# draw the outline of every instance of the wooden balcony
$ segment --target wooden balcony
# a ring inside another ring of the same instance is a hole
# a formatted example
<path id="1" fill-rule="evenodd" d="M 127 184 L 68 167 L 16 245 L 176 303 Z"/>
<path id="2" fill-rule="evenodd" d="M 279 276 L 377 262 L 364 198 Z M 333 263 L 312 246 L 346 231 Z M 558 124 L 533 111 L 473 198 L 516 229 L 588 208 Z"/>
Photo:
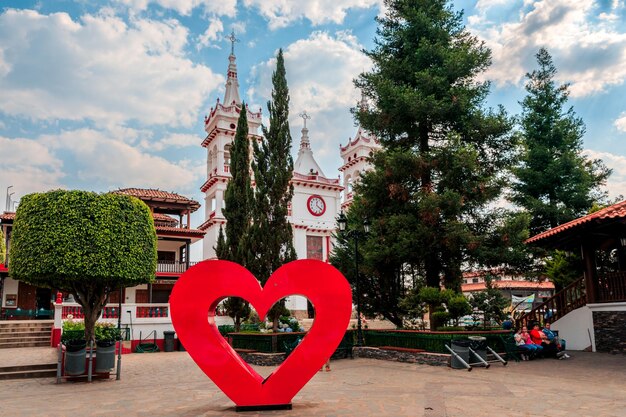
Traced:
<path id="1" fill-rule="evenodd" d="M 621 302 L 626 301 L 626 272 L 621 271 L 619 272 L 609 273 L 598 275 L 597 302 L 601 303 L 616 302 Z"/>
<path id="2" fill-rule="evenodd" d="M 156 269 L 157 274 L 161 273 L 168 274 L 176 274 L 176 273 L 180 274 L 185 273 L 188 267 L 186 262 L 172 261 L 158 261 L 157 266 L 157 271 Z M 189 262 L 189 267 L 191 267 L 199 262 Z"/>

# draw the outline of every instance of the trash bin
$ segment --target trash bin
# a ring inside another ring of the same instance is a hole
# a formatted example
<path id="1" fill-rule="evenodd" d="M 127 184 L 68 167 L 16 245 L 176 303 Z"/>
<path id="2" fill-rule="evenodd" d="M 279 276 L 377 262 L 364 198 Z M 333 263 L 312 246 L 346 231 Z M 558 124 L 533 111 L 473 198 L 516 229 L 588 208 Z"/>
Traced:
<path id="1" fill-rule="evenodd" d="M 469 342 L 469 347 L 479 356 L 485 361 L 487 361 L 487 341 L 486 337 L 480 336 L 468 336 Z M 474 354 L 470 354 L 470 361 L 473 363 L 480 362 L 479 358 L 476 358 Z"/>
<path id="2" fill-rule="evenodd" d="M 164 351 L 167 352 L 173 352 L 174 350 L 174 338 L 175 332 L 173 331 L 165 331 L 163 332 L 164 336 Z"/>
<path id="3" fill-rule="evenodd" d="M 72 376 L 85 374 L 86 364 L 86 344 L 85 340 L 71 340 L 65 343 L 66 348 L 65 357 L 65 375 L 69 375 Z"/>
<path id="4" fill-rule="evenodd" d="M 186 350 L 183 345 L 181 341 L 180 340 L 179 338 L 178 340 L 178 351 L 186 351 Z"/>
<path id="5" fill-rule="evenodd" d="M 458 355 L 467 363 L 469 363 L 469 351 L 470 341 L 468 340 L 463 339 L 459 340 L 451 340 L 451 349 Z M 460 362 L 456 356 L 452 355 L 451 358 L 451 367 L 454 369 L 466 369 L 466 367 Z"/>

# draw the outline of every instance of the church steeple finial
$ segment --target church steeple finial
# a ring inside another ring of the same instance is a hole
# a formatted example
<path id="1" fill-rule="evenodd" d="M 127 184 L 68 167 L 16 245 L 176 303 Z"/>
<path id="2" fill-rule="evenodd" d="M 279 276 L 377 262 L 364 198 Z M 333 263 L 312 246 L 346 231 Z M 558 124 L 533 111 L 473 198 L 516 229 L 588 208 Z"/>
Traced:
<path id="1" fill-rule="evenodd" d="M 303 120 L 302 139 L 301 137 L 300 149 L 310 149 L 310 143 L 308 135 L 308 129 L 306 125 L 307 120 L 311 120 L 311 116 L 307 114 L 306 110 L 299 114 L 299 115 Z"/>
<path id="2" fill-rule="evenodd" d="M 241 105 L 241 100 L 239 96 L 239 87 L 237 75 L 236 58 L 234 54 L 234 44 L 240 40 L 235 37 L 234 29 L 231 34 L 225 38 L 231 42 L 231 52 L 229 56 L 229 62 L 225 94 L 224 99 L 224 105 L 227 106 L 234 104 Z"/>

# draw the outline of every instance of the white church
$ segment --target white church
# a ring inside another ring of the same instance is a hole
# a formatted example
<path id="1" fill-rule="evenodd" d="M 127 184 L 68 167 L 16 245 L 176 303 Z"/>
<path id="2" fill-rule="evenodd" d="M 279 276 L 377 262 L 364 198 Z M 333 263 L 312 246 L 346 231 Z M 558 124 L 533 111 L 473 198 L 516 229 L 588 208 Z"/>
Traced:
<path id="1" fill-rule="evenodd" d="M 315 160 L 306 123 L 310 117 L 304 112 L 300 115 L 303 120 L 302 134 L 291 182 L 294 188 L 294 194 L 288 213 L 288 220 L 293 228 L 293 242 L 298 259 L 315 259 L 327 262 L 333 247 L 332 235 L 336 229 L 336 219 L 340 211 L 345 209 L 352 203 L 352 186 L 361 173 L 371 168 L 366 159 L 381 146 L 377 140 L 359 127 L 356 137 L 340 148 L 343 164 L 339 169 L 344 180 L 327 177 Z M 207 177 L 200 190 L 204 193 L 205 222 L 198 228 L 206 232 L 203 241 L 203 259 L 216 259 L 215 248 L 220 227 L 226 223 L 223 213 L 225 192 L 230 177 L 230 149 L 233 142 L 242 105 L 239 93 L 236 58 L 231 48 L 224 99 L 220 102 L 219 97 L 205 119 L 206 136 L 201 145 L 207 150 Z M 250 141 L 260 140 L 261 110 L 254 112 L 246 106 Z M 301 315 L 307 311 L 306 299 L 292 296 L 287 305 L 289 309 Z"/>

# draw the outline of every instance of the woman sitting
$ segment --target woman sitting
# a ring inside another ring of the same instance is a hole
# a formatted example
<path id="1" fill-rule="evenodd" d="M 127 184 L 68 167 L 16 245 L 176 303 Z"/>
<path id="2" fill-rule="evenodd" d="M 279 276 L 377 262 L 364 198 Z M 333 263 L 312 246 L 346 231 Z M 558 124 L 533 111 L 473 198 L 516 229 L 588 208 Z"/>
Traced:
<path id="1" fill-rule="evenodd" d="M 538 354 L 542 352 L 543 350 L 542 346 L 534 343 L 533 342 L 529 333 L 526 326 L 524 326 L 520 329 L 518 329 L 514 337 L 518 349 L 525 352 L 521 354 L 522 360 L 529 360 L 529 358 L 534 358 Z"/>

